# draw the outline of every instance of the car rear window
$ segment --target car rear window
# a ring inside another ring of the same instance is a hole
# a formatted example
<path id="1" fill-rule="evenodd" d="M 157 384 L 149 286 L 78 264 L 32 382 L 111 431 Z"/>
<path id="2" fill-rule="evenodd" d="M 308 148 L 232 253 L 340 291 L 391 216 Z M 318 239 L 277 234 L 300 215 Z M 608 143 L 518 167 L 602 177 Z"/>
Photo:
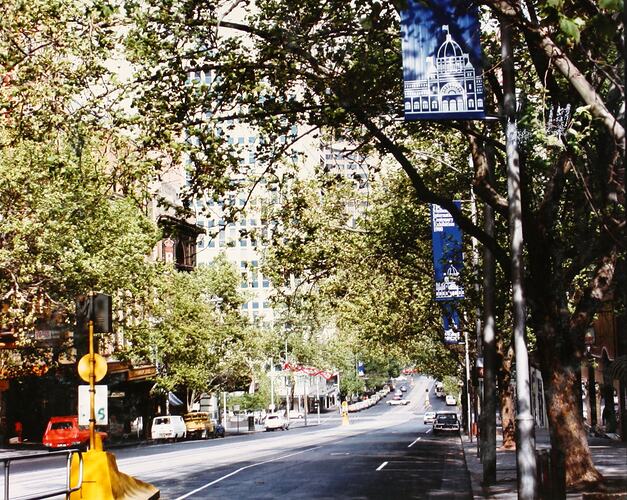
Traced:
<path id="1" fill-rule="evenodd" d="M 170 423 L 170 419 L 168 418 L 157 418 L 154 423 L 157 424 L 168 424 Z"/>
<path id="2" fill-rule="evenodd" d="M 438 422 L 451 423 L 456 423 L 457 419 L 456 415 L 439 415 L 437 416 Z"/>
<path id="3" fill-rule="evenodd" d="M 61 430 L 72 429 L 73 425 L 71 421 L 63 421 L 59 422 L 53 422 L 51 425 L 51 430 Z"/>

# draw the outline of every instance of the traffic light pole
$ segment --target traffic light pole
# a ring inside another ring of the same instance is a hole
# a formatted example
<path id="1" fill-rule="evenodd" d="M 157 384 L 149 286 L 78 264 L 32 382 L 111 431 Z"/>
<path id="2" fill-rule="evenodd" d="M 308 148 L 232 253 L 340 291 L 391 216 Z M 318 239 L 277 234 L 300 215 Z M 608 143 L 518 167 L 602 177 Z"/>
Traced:
<path id="1" fill-rule="evenodd" d="M 89 323 L 89 383 L 90 405 L 89 430 L 90 432 L 90 450 L 96 450 L 95 435 L 95 424 L 96 420 L 95 415 L 95 367 L 94 344 L 94 323 L 92 318 L 90 318 Z"/>

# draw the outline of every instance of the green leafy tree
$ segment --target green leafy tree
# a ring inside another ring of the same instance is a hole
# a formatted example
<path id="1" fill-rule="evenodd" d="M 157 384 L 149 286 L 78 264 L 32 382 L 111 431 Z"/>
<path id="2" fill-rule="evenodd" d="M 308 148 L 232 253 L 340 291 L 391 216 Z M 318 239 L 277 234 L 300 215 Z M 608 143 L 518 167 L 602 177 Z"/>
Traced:
<path id="1" fill-rule="evenodd" d="M 188 273 L 178 272 L 168 265 L 154 282 L 151 303 L 147 303 L 146 320 L 135 327 L 126 330 L 130 343 L 126 355 L 131 359 L 152 359 L 158 369 L 157 384 L 164 391 L 182 390 L 186 392 L 188 409 L 205 393 L 224 385 L 226 379 L 249 375 L 241 356 L 245 351 L 246 322 L 238 312 L 243 299 L 237 295 L 238 273 L 223 255 L 208 266 L 202 266 Z"/>
<path id="2" fill-rule="evenodd" d="M 124 292 L 138 295 L 153 275 L 152 267 L 145 259 L 160 236 L 158 229 L 131 200 L 114 196 L 112 188 L 113 181 L 108 174 L 109 162 L 103 158 L 97 147 L 100 143 L 95 141 L 80 145 L 72 142 L 73 138 L 61 135 L 53 142 L 36 142 L 27 140 L 0 149 L 0 285 L 3 307 L 0 316 L 2 329 L 14 332 L 17 336 L 24 356 L 32 355 L 32 363 L 54 365 L 68 346 L 52 350 L 33 343 L 33 329 L 40 328 L 72 332 L 76 297 L 90 291 L 102 291 L 114 295 Z M 6 370 L 10 370 L 13 353 L 2 351 Z M 23 363 L 22 369 L 29 370 L 29 363 Z"/>

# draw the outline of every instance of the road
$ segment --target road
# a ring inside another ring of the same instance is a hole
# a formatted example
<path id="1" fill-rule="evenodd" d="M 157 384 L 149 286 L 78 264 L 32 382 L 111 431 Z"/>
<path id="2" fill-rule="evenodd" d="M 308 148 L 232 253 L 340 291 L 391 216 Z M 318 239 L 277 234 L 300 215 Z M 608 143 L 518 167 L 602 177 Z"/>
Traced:
<path id="1" fill-rule="evenodd" d="M 288 431 L 262 432 L 251 435 L 231 436 L 224 439 L 144 446 L 114 450 L 118 466 L 121 471 L 153 484 L 161 490 L 161 499 L 203 499 L 344 498 L 470 498 L 470 482 L 465 465 L 459 436 L 433 436 L 429 426 L 422 423 L 428 387 L 431 407 L 436 410 L 444 407 L 444 403 L 433 395 L 433 381 L 425 377 L 416 377 L 406 396 L 412 402 L 406 406 L 389 406 L 383 401 L 371 408 L 350 416 L 350 425 L 342 426 L 338 414 L 324 415 L 321 425 L 293 427 Z M 51 487 L 54 482 L 61 484 L 62 473 L 58 466 L 37 464 L 37 468 L 26 466 L 12 474 L 11 498 Z"/>

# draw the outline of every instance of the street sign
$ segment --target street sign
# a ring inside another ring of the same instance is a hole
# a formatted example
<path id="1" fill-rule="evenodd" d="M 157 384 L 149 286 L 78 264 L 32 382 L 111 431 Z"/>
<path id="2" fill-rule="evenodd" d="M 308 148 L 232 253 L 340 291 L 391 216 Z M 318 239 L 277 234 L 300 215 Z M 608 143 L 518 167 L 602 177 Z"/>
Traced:
<path id="1" fill-rule="evenodd" d="M 102 356 L 98 354 L 94 354 L 95 361 L 94 366 L 94 373 L 95 381 L 97 382 L 103 379 L 107 372 L 107 364 L 106 359 Z M 90 368 L 90 355 L 86 354 L 80 359 L 77 367 L 80 378 L 85 382 L 89 382 Z"/>
<path id="2" fill-rule="evenodd" d="M 108 425 L 108 389 L 107 385 L 95 385 L 95 411 L 96 425 Z M 79 425 L 85 426 L 89 425 L 90 405 L 89 385 L 78 385 L 78 403 Z"/>

